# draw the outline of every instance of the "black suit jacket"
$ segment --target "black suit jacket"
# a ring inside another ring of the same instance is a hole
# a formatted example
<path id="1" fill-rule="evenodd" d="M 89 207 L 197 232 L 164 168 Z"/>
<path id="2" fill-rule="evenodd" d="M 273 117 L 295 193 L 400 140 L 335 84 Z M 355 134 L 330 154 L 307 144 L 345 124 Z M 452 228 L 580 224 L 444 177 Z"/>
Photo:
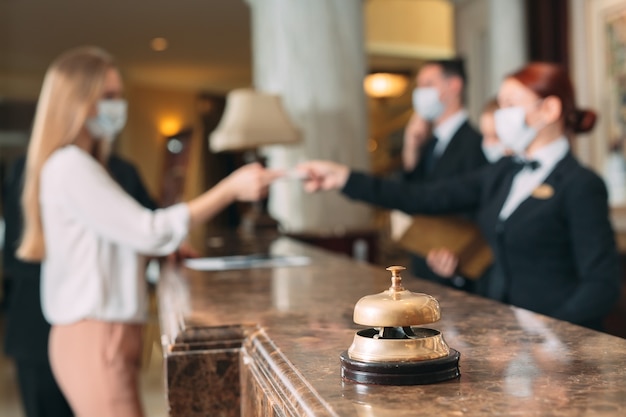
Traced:
<path id="1" fill-rule="evenodd" d="M 482 135 L 466 120 L 458 129 L 453 136 L 444 151 L 436 161 L 430 173 L 425 173 L 424 154 L 421 155 L 417 165 L 413 171 L 405 173 L 404 178 L 409 181 L 417 183 L 424 182 L 430 182 L 443 179 L 453 178 L 466 173 L 471 172 L 487 164 L 481 145 L 482 141 Z"/>
<path id="2" fill-rule="evenodd" d="M 22 224 L 21 204 L 20 204 L 25 158 L 20 158 L 14 163 L 3 187 L 4 214 L 6 223 L 5 234 L 5 247 L 3 253 L 3 266 L 5 279 L 10 283 L 7 293 L 7 319 L 5 337 L 5 353 L 17 359 L 47 361 L 48 334 L 50 327 L 43 316 L 40 298 L 40 264 L 22 262 L 15 257 L 15 251 L 20 239 Z M 157 205 L 148 194 L 135 167 L 119 157 L 111 156 L 108 162 L 108 169 L 114 179 L 143 206 L 150 209 L 156 209 Z"/>
<path id="3" fill-rule="evenodd" d="M 429 173 L 425 172 L 424 154 L 422 154 L 414 170 L 404 174 L 404 179 L 413 183 L 430 183 L 441 180 L 456 178 L 480 168 L 487 164 L 481 145 L 482 137 L 480 133 L 474 129 L 469 122 L 465 121 L 454 134 L 444 151 L 437 160 Z M 417 276 L 446 285 L 451 285 L 451 280 L 438 275 L 429 268 L 424 258 L 417 255 L 412 256 L 411 272 Z M 473 292 L 472 282 L 467 282 L 463 288 Z M 471 219 L 471 213 L 459 213 Z"/>
<path id="4" fill-rule="evenodd" d="M 601 321 L 618 299 L 620 288 L 620 269 L 613 231 L 610 224 L 605 184 L 596 174 L 580 165 L 569 153 L 556 166 L 543 183 L 554 190 L 553 195 L 541 198 L 530 196 L 502 223 L 498 217 L 506 196 L 504 179 L 513 162 L 510 158 L 505 158 L 476 172 L 459 179 L 428 184 L 412 184 L 377 178 L 358 173 L 352 173 L 343 191 L 349 197 L 410 213 L 437 214 L 474 211 L 479 226 L 495 254 L 494 272 L 490 277 L 484 293 L 489 297 L 540 313 L 597 329 L 601 327 Z"/>

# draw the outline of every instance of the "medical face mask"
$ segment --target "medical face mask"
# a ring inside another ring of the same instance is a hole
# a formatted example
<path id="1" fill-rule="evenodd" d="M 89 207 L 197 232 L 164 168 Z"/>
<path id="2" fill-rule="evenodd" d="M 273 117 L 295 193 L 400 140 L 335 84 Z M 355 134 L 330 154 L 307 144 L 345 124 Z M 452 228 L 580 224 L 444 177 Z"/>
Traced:
<path id="1" fill-rule="evenodd" d="M 489 145 L 482 144 L 482 151 L 486 158 L 489 163 L 495 163 L 504 156 L 506 147 L 501 143 L 496 143 Z"/>
<path id="2" fill-rule="evenodd" d="M 494 116 L 496 133 L 504 147 L 512 150 L 514 154 L 522 156 L 527 148 L 533 142 L 539 130 L 526 124 L 526 110 L 522 107 L 507 107 L 495 111 Z"/>
<path id="3" fill-rule="evenodd" d="M 423 87 L 414 89 L 412 98 L 414 111 L 420 115 L 424 119 L 428 121 L 433 121 L 443 114 L 445 108 L 439 97 L 439 91 L 433 87 Z"/>
<path id="4" fill-rule="evenodd" d="M 121 131 L 125 125 L 127 120 L 127 104 L 126 100 L 120 99 L 102 99 L 97 104 L 97 115 L 87 120 L 86 125 L 91 135 L 96 138 L 106 140 L 113 141 Z"/>

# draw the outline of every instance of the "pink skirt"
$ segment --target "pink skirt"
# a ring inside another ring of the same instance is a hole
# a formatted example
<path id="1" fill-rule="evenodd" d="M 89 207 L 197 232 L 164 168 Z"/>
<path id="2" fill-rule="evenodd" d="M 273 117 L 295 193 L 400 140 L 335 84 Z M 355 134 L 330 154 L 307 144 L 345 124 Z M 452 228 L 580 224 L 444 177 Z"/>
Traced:
<path id="1" fill-rule="evenodd" d="M 54 376 L 77 417 L 144 417 L 139 392 L 139 376 L 142 347 L 142 325 L 88 320 L 84 320 L 73 324 L 52 326 L 49 338 L 49 356 Z"/>

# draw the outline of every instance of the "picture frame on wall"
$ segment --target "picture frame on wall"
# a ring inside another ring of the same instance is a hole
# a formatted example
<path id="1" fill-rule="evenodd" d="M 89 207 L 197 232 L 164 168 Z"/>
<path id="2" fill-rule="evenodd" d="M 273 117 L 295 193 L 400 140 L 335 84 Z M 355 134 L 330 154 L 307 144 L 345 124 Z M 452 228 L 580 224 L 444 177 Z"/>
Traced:
<path id="1" fill-rule="evenodd" d="M 571 45 L 573 61 L 573 74 L 579 107 L 592 109 L 597 113 L 598 119 L 595 127 L 589 135 L 576 141 L 577 153 L 580 159 L 600 173 L 604 173 L 607 165 L 616 151 L 622 156 L 626 156 L 626 0 L 572 0 L 571 11 L 572 33 Z"/>
<path id="2" fill-rule="evenodd" d="M 605 129 L 611 144 L 623 149 L 623 145 L 626 139 L 626 1 L 623 9 L 614 14 L 604 16 L 603 29 L 605 40 L 606 58 L 606 75 L 604 89 L 606 93 L 606 100 Z"/>

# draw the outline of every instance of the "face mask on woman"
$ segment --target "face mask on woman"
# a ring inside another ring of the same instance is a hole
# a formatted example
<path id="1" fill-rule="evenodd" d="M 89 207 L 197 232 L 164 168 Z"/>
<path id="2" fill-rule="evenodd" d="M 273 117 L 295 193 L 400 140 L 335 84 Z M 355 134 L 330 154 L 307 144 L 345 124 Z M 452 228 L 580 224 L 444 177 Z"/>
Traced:
<path id="1" fill-rule="evenodd" d="M 414 89 L 412 99 L 414 111 L 420 115 L 424 119 L 428 121 L 432 121 L 438 118 L 443 112 L 445 108 L 439 97 L 439 91 L 433 87 L 421 87 Z"/>
<path id="2" fill-rule="evenodd" d="M 118 135 L 125 125 L 127 120 L 127 104 L 126 100 L 120 99 L 102 99 L 97 104 L 97 115 L 87 120 L 86 125 L 91 135 L 95 138 L 112 141 Z"/>
<path id="3" fill-rule="evenodd" d="M 486 158 L 489 163 L 495 163 L 504 156 L 506 147 L 501 143 L 495 143 L 488 145 L 482 144 L 482 151 Z"/>
<path id="4" fill-rule="evenodd" d="M 509 148 L 517 155 L 523 155 L 525 151 L 532 142 L 538 133 L 538 129 L 530 126 L 526 124 L 526 110 L 522 107 L 509 107 L 496 110 L 494 114 L 495 128 L 497 135 L 505 148 Z"/>

